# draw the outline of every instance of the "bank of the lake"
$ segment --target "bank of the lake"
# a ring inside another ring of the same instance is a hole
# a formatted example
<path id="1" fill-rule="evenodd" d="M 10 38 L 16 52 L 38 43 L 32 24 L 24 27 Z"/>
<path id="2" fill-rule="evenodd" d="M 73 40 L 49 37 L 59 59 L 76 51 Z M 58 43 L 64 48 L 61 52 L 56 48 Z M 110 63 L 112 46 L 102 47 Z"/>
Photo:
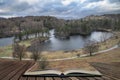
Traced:
<path id="1" fill-rule="evenodd" d="M 85 43 L 86 43 L 86 41 L 90 40 L 94 40 L 99 42 L 103 39 L 100 38 L 104 37 L 102 38 L 107 39 L 111 37 L 112 35 L 113 34 L 109 32 L 95 31 L 91 33 L 91 34 L 87 36 L 77 35 L 70 36 L 70 38 L 68 39 L 60 39 L 55 37 L 54 33 L 54 29 L 52 30 L 50 30 L 50 34 L 49 38 L 50 37 L 49 39 L 44 37 L 42 38 L 40 37 L 39 43 L 41 42 L 45 42 L 40 45 L 41 46 L 42 44 L 42 48 L 40 46 L 40 50 L 42 49 L 42 51 L 58 51 L 62 50 L 67 51 L 72 50 L 70 51 L 78 49 L 83 48 Z M 0 39 L 0 46 L 6 46 L 12 44 L 13 44 L 13 38 L 2 38 L 4 39 Z M 32 48 L 29 46 L 33 46 L 32 45 L 31 43 L 35 41 L 37 38 L 30 38 L 32 39 L 23 40 L 19 42 L 21 44 L 26 46 L 27 47 Z M 47 41 L 47 42 L 44 41 L 48 40 Z"/>
<path id="2" fill-rule="evenodd" d="M 46 42 L 44 43 L 40 45 L 39 50 L 46 51 L 62 51 L 60 50 L 65 51 L 72 51 L 77 49 L 84 48 L 85 43 L 89 40 L 93 40 L 99 42 L 101 42 L 101 38 L 104 36 L 105 36 L 104 39 L 107 39 L 111 37 L 112 35 L 113 34 L 109 32 L 105 32 L 95 31 L 90 34 L 91 35 L 86 36 L 78 35 L 70 36 L 70 38 L 68 39 L 62 39 L 56 38 L 54 34 L 54 30 L 51 30 L 50 33 L 50 39 Z M 28 48 L 30 49 L 33 47 Z M 41 45 L 42 45 L 42 49 L 41 46 Z"/>
<path id="3" fill-rule="evenodd" d="M 85 54 L 83 52 L 83 48 L 80 49 L 68 50 L 51 51 L 43 51 L 42 54 L 43 55 L 49 59 L 55 59 L 66 58 L 75 57 L 79 54 L 80 55 Z M 120 42 L 120 32 L 113 32 L 114 36 L 108 39 L 104 42 L 99 42 L 100 47 L 99 50 L 104 50 L 110 48 L 115 45 L 118 44 L 119 40 Z M 12 45 L 8 45 L 10 46 L 0 47 L 0 57 L 12 57 Z M 31 52 L 26 52 L 27 55 L 24 57 L 29 58 L 30 58 Z"/>
<path id="4" fill-rule="evenodd" d="M 54 51 L 52 52 L 48 51 L 44 51 L 43 54 L 45 56 L 49 59 L 57 59 L 64 58 L 77 57 L 75 56 L 86 54 L 84 52 L 84 48 L 80 48 L 82 49 L 77 49 L 70 51 Z M 120 32 L 113 32 L 114 36 L 102 42 L 100 42 L 98 43 L 99 47 L 99 51 L 105 50 L 110 48 L 116 45 L 118 45 L 118 44 L 120 41 Z M 50 54 L 50 55 L 49 56 L 49 54 Z"/>

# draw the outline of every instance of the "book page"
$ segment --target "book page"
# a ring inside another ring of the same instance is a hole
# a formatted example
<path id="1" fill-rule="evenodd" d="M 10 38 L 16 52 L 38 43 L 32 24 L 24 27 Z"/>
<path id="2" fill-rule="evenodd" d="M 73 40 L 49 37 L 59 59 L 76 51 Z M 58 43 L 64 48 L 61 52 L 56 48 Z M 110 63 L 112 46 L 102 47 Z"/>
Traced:
<path id="1" fill-rule="evenodd" d="M 86 75 L 84 74 L 89 75 L 103 75 L 101 73 L 96 70 L 94 71 L 90 71 L 82 69 L 70 69 L 72 70 L 68 70 L 64 72 L 65 75 L 72 74 L 77 74 L 75 75 L 79 74 L 83 74 Z"/>
<path id="2" fill-rule="evenodd" d="M 35 71 L 29 72 L 25 72 L 24 75 L 61 75 L 63 73 L 61 71 L 53 70 L 41 70 L 39 71 Z"/>
<path id="3" fill-rule="evenodd" d="M 98 71 L 92 66 L 88 63 L 84 61 L 74 60 L 67 60 L 65 61 L 51 61 L 48 66 L 47 69 L 43 70 L 40 70 L 39 67 L 35 70 L 36 69 L 31 70 L 32 68 L 31 69 L 27 69 L 29 70 L 25 72 L 25 75 L 41 75 L 50 74 L 54 74 L 61 75 L 63 73 L 65 75 L 72 73 L 87 74 L 101 75 L 99 71 Z M 36 67 L 33 66 L 34 69 Z"/>

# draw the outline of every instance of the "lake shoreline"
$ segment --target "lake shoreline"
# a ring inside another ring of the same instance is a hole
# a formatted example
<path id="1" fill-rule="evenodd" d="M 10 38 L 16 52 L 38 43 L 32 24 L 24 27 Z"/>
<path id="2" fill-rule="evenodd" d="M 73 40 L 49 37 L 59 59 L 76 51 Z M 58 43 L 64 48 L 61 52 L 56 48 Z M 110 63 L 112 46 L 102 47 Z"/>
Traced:
<path id="1" fill-rule="evenodd" d="M 83 55 L 84 54 L 84 51 L 83 50 L 84 48 L 80 48 L 80 49 L 74 49 L 74 50 L 42 51 L 42 55 L 43 55 L 49 59 L 68 58 L 68 57 L 76 57 L 77 55 Z M 105 50 L 108 49 L 114 46 L 117 45 L 118 42 L 120 40 L 120 37 L 119 37 L 120 33 L 118 34 L 117 32 L 116 35 L 114 35 L 114 36 L 106 40 L 105 42 L 100 42 L 98 43 L 100 45 L 100 48 L 99 51 Z M 115 39 L 116 36 L 118 36 L 119 37 L 118 39 Z M 29 51 L 28 54 L 30 56 L 31 53 Z M 109 43 L 111 43 L 110 45 Z M 115 33 L 115 32 L 114 32 Z"/>
<path id="2" fill-rule="evenodd" d="M 78 54 L 81 55 L 83 54 L 83 48 L 79 49 L 69 50 L 65 50 L 51 51 L 44 51 L 41 53 L 49 59 L 53 59 L 62 58 L 74 57 L 78 55 Z M 114 32 L 112 33 L 117 34 L 115 35 L 109 39 L 107 40 L 106 41 L 106 45 L 104 42 L 98 43 L 102 45 L 100 50 L 108 49 L 109 48 L 117 44 L 120 39 L 119 34 L 120 36 L 120 33 L 118 32 Z M 12 56 L 11 52 L 12 54 L 12 45 L 9 46 L 1 47 L 0 48 L 1 53 L 0 51 L 1 57 L 2 57 L 9 56 L 7 55 Z M 28 57 L 29 58 L 31 54 L 32 53 L 28 52 L 27 53 L 26 59 Z M 118 39 L 114 38 L 117 36 L 118 36 Z M 112 44 L 109 44 L 110 43 Z"/>

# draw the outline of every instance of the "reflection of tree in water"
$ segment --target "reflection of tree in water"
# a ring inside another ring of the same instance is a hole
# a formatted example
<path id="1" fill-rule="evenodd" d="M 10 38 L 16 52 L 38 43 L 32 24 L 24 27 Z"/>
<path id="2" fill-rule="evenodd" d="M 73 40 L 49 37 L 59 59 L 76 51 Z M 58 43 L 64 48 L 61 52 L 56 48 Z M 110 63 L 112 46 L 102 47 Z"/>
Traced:
<path id="1" fill-rule="evenodd" d="M 92 35 L 86 36 L 81 36 L 77 35 L 75 36 L 71 36 L 69 40 L 63 40 L 55 38 L 54 35 L 48 39 L 46 39 L 42 38 L 44 39 L 36 38 L 35 39 L 31 41 L 32 46 L 29 47 L 29 49 L 33 47 L 35 44 L 36 43 L 38 47 L 38 50 L 41 51 L 49 51 L 64 50 L 71 50 L 76 49 L 83 48 L 85 43 L 86 43 L 87 40 L 94 40 L 98 42 L 102 41 L 101 40 L 101 36 L 104 35 L 102 38 L 103 41 L 105 39 L 103 38 L 108 38 L 113 35 L 111 34 L 113 33 L 99 32 L 96 31 L 91 34 Z"/>

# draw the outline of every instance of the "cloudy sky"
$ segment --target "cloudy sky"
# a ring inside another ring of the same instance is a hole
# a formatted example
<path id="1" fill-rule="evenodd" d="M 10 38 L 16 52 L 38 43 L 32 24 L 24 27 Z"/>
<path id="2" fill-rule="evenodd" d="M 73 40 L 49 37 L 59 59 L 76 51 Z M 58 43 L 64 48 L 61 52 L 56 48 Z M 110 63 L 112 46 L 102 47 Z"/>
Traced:
<path id="1" fill-rule="evenodd" d="M 42 16 L 42 15 L 46 16 L 50 15 L 48 16 L 54 16 L 62 18 L 79 18 L 90 15 L 95 14 L 99 14 L 97 15 L 101 14 L 120 13 L 120 0 L 0 0 L 0 17 L 8 17 L 25 16 Z"/>

